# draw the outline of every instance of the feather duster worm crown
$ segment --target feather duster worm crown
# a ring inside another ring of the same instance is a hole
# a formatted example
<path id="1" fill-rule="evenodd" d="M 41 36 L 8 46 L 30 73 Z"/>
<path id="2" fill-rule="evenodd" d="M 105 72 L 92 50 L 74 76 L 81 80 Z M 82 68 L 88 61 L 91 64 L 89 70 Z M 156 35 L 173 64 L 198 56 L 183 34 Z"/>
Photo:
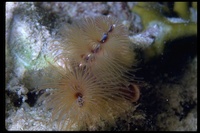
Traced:
<path id="1" fill-rule="evenodd" d="M 61 30 L 61 36 L 62 40 L 56 51 L 60 48 L 63 52 L 61 54 L 57 55 L 57 59 L 65 57 L 65 58 L 74 59 L 77 61 L 79 66 L 88 66 L 94 72 L 99 74 L 103 71 L 110 71 L 110 74 L 117 76 L 121 73 L 128 71 L 135 61 L 135 55 L 133 51 L 133 48 L 128 37 L 128 30 L 118 21 L 112 17 L 101 16 L 97 16 L 99 17 L 85 18 L 83 20 L 77 21 L 71 25 L 66 27 Z"/>
<path id="2" fill-rule="evenodd" d="M 57 120 L 60 129 L 65 130 L 74 130 L 87 129 L 91 126 L 95 127 L 100 126 L 102 122 L 110 124 L 114 124 L 117 118 L 134 108 L 131 103 L 138 100 L 140 92 L 137 86 L 130 82 L 133 75 L 126 77 L 126 73 L 130 70 L 135 61 L 135 55 L 128 37 L 128 31 L 115 19 L 111 17 L 102 17 L 86 18 L 71 25 L 61 30 L 61 40 L 59 46 L 54 48 L 53 52 L 57 53 L 55 56 L 55 62 L 59 62 L 60 64 L 53 67 L 53 71 L 46 73 L 52 78 L 46 79 L 46 84 L 41 86 L 41 89 L 48 88 L 53 88 L 52 94 L 47 97 L 47 108 L 53 108 L 53 120 Z M 44 94 L 42 98 L 44 98 Z"/>
<path id="3" fill-rule="evenodd" d="M 51 94 L 46 97 L 43 95 L 41 98 L 43 101 L 44 97 L 47 103 L 46 107 L 49 109 L 53 109 L 52 116 L 53 120 L 57 120 L 59 129 L 62 130 L 81 130 L 79 129 L 86 130 L 90 126 L 100 126 L 103 121 L 110 124 L 114 124 L 116 119 L 116 118 L 130 110 L 133 109 L 131 103 L 138 100 L 139 93 L 139 89 L 130 84 L 127 86 L 120 86 L 118 82 L 112 83 L 104 82 L 92 73 L 88 68 L 78 67 L 73 66 L 74 69 L 70 70 L 66 67 L 62 67 L 58 65 L 57 66 L 53 66 L 54 74 L 49 71 L 47 76 L 52 75 L 46 82 L 48 84 L 43 84 L 42 88 L 54 88 Z M 67 64 L 63 65 L 67 67 Z M 71 64 L 76 64 L 75 62 Z M 107 78 L 112 78 L 111 76 Z"/>

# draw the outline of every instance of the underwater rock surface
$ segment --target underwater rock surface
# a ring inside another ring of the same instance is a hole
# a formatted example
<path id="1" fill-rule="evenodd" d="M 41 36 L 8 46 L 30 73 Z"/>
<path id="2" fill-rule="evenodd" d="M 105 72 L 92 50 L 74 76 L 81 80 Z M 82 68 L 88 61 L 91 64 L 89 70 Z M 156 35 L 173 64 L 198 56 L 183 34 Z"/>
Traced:
<path id="1" fill-rule="evenodd" d="M 56 38 L 57 30 L 65 23 L 71 24 L 75 20 L 82 17 L 89 17 L 103 15 L 110 15 L 115 17 L 119 20 L 129 29 L 130 35 L 130 39 L 133 43 L 138 62 L 136 69 L 135 76 L 138 77 L 143 84 L 140 89 L 141 93 L 139 101 L 135 103 L 137 107 L 135 111 L 119 118 L 114 127 L 106 127 L 102 128 L 96 127 L 89 127 L 88 130 L 134 131 L 136 130 L 143 131 L 197 131 L 197 37 L 195 31 L 195 25 L 197 22 L 197 12 L 195 8 L 195 3 L 190 3 L 185 9 L 190 11 L 189 17 L 181 18 L 180 11 L 177 7 L 184 5 L 176 3 L 176 11 L 167 11 L 174 6 L 164 3 L 150 3 L 154 8 L 164 12 L 159 14 L 160 19 L 156 18 L 147 19 L 143 14 L 139 14 L 135 11 L 134 6 L 144 7 L 143 4 L 136 2 L 94 2 L 90 3 L 82 2 L 6 2 L 6 70 L 5 76 L 6 80 L 5 91 L 5 117 L 5 129 L 11 131 L 15 130 L 44 131 L 54 131 L 58 130 L 55 122 L 50 123 L 51 111 L 46 111 L 41 104 L 37 103 L 37 101 L 42 92 L 36 92 L 39 83 L 38 77 L 43 76 L 43 70 L 50 65 L 46 62 L 45 58 L 53 62 L 50 52 L 52 48 L 53 40 L 61 38 Z M 178 23 L 191 24 L 194 29 L 191 34 L 187 36 L 183 33 L 175 38 L 170 39 L 165 42 L 161 39 L 155 42 L 159 37 L 160 33 L 168 30 L 166 25 L 161 26 L 167 22 L 161 20 L 169 20 L 169 23 Z M 153 10 L 152 7 L 147 7 L 153 13 L 158 13 L 157 10 Z M 158 23 L 148 23 L 156 19 Z M 45 91 L 51 91 L 49 88 Z M 167 13 L 172 15 L 164 15 Z"/>

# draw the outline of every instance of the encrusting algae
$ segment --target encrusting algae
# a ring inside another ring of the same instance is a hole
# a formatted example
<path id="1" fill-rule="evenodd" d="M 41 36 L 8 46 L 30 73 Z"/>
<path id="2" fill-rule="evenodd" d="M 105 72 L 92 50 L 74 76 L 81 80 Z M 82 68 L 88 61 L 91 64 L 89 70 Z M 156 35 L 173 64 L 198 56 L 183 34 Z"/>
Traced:
<path id="1" fill-rule="evenodd" d="M 190 12 L 189 11 L 188 2 L 174 2 L 174 7 L 173 11 L 178 15 L 180 16 L 176 18 L 172 18 L 166 16 L 172 13 L 169 8 L 165 5 L 162 5 L 158 3 L 154 2 L 138 2 L 132 9 L 133 12 L 137 14 L 141 17 L 143 27 L 143 31 L 149 30 L 148 29 L 148 28 L 157 26 L 159 30 L 157 31 L 158 33 L 151 47 L 147 47 L 144 51 L 146 60 L 149 60 L 156 56 L 160 55 L 163 51 L 167 42 L 170 42 L 176 39 L 181 38 L 193 36 L 197 36 L 197 23 L 192 20 L 189 16 L 191 16 Z M 174 22 L 174 20 L 172 19 L 178 19 L 182 19 L 182 21 L 180 22 Z M 195 2 L 193 2 L 192 5 L 195 9 Z"/>

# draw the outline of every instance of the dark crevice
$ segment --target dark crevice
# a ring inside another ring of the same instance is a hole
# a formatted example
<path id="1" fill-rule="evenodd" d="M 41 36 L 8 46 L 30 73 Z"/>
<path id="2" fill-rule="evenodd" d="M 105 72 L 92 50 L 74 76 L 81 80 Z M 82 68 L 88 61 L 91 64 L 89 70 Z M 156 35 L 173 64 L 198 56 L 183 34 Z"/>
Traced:
<path id="1" fill-rule="evenodd" d="M 196 103 L 193 101 L 188 101 L 190 102 L 184 101 L 186 102 L 180 102 L 180 106 L 182 107 L 182 111 L 178 112 L 178 111 L 174 109 L 175 113 L 175 115 L 179 117 L 179 121 L 180 121 L 185 118 L 186 118 L 189 112 L 196 107 Z"/>
<path id="2" fill-rule="evenodd" d="M 156 84 L 159 82 L 157 81 L 162 81 L 166 83 L 178 82 L 183 76 L 187 67 L 187 66 L 197 54 L 197 37 L 195 36 L 191 36 L 193 37 L 188 37 L 180 39 L 175 40 L 171 42 L 167 42 L 165 45 L 165 49 L 161 55 L 155 57 L 148 62 L 140 61 L 138 65 L 138 67 L 143 69 L 139 69 L 135 74 L 137 78 L 137 76 L 143 77 L 146 82 L 152 84 Z M 138 50 L 136 51 L 140 54 L 143 55 L 142 51 Z M 140 59 L 145 58 L 142 56 L 136 58 Z"/>
<path id="3" fill-rule="evenodd" d="M 35 92 L 28 92 L 27 95 L 28 99 L 24 101 L 27 103 L 28 103 L 30 107 L 33 107 L 35 104 L 38 98 L 38 94 Z"/>
<path id="4" fill-rule="evenodd" d="M 20 107 L 22 104 L 22 97 L 19 97 L 16 93 L 9 91 L 5 91 L 6 94 L 10 99 L 14 106 L 15 107 Z"/>

